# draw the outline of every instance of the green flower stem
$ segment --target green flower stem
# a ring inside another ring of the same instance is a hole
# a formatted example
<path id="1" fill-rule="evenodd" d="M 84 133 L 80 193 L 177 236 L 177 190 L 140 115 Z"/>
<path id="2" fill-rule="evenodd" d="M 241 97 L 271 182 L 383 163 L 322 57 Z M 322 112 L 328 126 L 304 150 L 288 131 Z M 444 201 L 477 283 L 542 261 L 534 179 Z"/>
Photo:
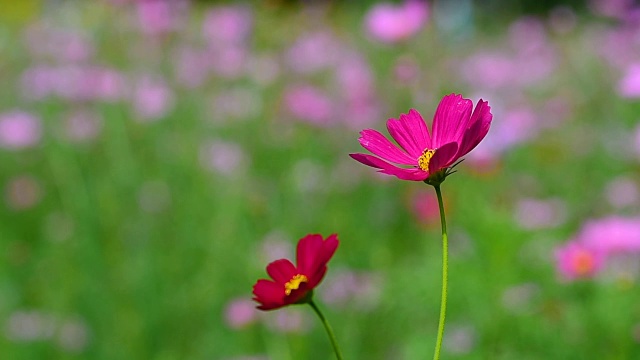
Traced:
<path id="1" fill-rule="evenodd" d="M 436 360 L 440 359 L 440 354 L 444 330 L 447 299 L 448 271 L 448 242 L 444 207 L 440 188 L 439 184 L 434 186 L 438 199 L 442 231 L 443 251 L 442 274 L 442 283 L 441 304 L 437 337 L 435 350 L 433 359 Z"/>
<path id="2" fill-rule="evenodd" d="M 312 307 L 322 322 L 330 339 L 332 345 L 335 353 L 338 360 L 343 360 L 343 357 L 339 349 L 335 336 L 331 327 L 326 319 L 317 306 L 313 301 L 314 300 L 309 300 L 308 304 Z"/>

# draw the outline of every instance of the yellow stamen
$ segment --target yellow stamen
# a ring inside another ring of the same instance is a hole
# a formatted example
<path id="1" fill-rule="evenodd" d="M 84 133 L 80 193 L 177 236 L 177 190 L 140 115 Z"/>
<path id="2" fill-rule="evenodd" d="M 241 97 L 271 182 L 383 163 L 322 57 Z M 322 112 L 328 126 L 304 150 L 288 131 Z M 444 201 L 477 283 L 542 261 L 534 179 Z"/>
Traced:
<path id="1" fill-rule="evenodd" d="M 428 149 L 428 148 L 423 151 L 423 154 L 419 157 L 418 162 L 419 168 L 423 170 L 424 171 L 428 171 L 429 169 L 429 163 L 436 151 L 436 149 Z"/>
<path id="2" fill-rule="evenodd" d="M 297 290 L 300 286 L 301 283 L 305 283 L 308 282 L 308 278 L 304 275 L 300 274 L 296 274 L 290 281 L 285 284 L 285 293 L 287 296 L 291 294 L 292 290 Z"/>

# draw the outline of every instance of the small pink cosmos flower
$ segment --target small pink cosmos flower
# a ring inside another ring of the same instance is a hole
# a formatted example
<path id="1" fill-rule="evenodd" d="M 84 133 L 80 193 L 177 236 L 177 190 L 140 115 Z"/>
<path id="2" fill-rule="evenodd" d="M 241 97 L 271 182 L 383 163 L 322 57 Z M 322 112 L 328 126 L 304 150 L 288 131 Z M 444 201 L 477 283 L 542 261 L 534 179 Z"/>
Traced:
<path id="1" fill-rule="evenodd" d="M 474 109 L 472 101 L 454 93 L 443 98 L 435 112 L 431 135 L 423 118 L 415 109 L 411 109 L 408 114 L 401 114 L 400 119 L 388 119 L 387 128 L 392 137 L 400 147 L 396 146 L 378 131 L 371 129 L 361 130 L 359 141 L 362 146 L 376 156 L 358 153 L 349 155 L 354 159 L 364 164 L 378 169 L 382 173 L 395 176 L 402 180 L 425 181 L 435 174 L 439 174 L 437 182 L 441 182 L 447 174 L 446 170 L 459 159 L 474 149 L 487 134 L 493 117 L 487 102 L 480 99 Z M 410 166 L 408 169 L 393 165 L 389 162 Z"/>
<path id="2" fill-rule="evenodd" d="M 604 253 L 582 244 L 576 241 L 572 241 L 559 248 L 556 249 L 555 254 L 556 264 L 558 272 L 564 280 L 572 280 L 580 278 L 589 278 L 593 277 L 601 271 L 604 265 L 605 257 Z"/>
<path id="3" fill-rule="evenodd" d="M 327 264 L 337 249 L 339 242 L 335 234 L 331 235 L 325 239 L 319 234 L 310 234 L 301 239 L 297 246 L 297 266 L 293 265 L 288 259 L 279 259 L 269 264 L 266 269 L 272 280 L 259 279 L 253 288 L 254 300 L 260 304 L 257 308 L 263 310 L 272 310 L 296 303 L 306 303 L 311 295 L 312 291 L 322 280 L 327 270 Z"/>

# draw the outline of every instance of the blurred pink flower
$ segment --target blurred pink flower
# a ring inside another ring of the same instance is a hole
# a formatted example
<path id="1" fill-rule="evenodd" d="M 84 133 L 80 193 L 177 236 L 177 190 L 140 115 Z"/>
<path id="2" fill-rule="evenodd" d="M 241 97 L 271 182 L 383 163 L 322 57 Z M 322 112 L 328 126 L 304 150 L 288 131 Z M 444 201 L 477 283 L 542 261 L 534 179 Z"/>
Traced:
<path id="1" fill-rule="evenodd" d="M 42 189 L 38 181 L 32 177 L 27 175 L 22 175 L 10 179 L 5 186 L 5 197 L 8 207 L 17 211 L 29 209 L 36 205 L 42 199 Z"/>
<path id="2" fill-rule="evenodd" d="M 56 330 L 56 317 L 52 314 L 37 310 L 17 310 L 7 316 L 4 324 L 5 336 L 9 339 L 13 341 L 22 343 L 27 342 L 43 341 L 52 338 Z"/>
<path id="3" fill-rule="evenodd" d="M 419 32 L 425 25 L 428 20 L 429 10 L 426 1 L 414 0 L 408 0 L 400 5 L 396 5 L 389 3 L 381 3 L 376 5 L 370 9 L 366 16 L 365 25 L 368 32 L 374 39 L 384 42 L 391 43 L 397 42 L 405 40 Z"/>
<path id="4" fill-rule="evenodd" d="M 589 278 L 594 276 L 602 270 L 604 263 L 604 254 L 595 250 L 585 246 L 578 242 L 574 241 L 557 248 L 555 251 L 556 266 L 559 273 L 564 280 L 572 280 L 580 278 Z"/>
<path id="5" fill-rule="evenodd" d="M 214 73 L 221 77 L 231 79 L 236 78 L 246 73 L 249 56 L 247 49 L 240 46 L 230 46 L 222 48 L 208 51 L 208 58 L 212 69 Z"/>
<path id="6" fill-rule="evenodd" d="M 522 17 L 513 22 L 509 27 L 509 40 L 511 47 L 519 53 L 523 53 L 532 54 L 539 50 L 547 47 L 548 41 L 544 24 L 539 19 L 531 17 Z"/>
<path id="7" fill-rule="evenodd" d="M 262 107 L 262 99 L 260 93 L 251 88 L 226 88 L 210 102 L 213 115 L 216 121 L 221 121 L 219 122 L 242 120 L 260 115 Z"/>
<path id="8" fill-rule="evenodd" d="M 556 259 L 559 272 L 565 279 L 570 280 L 581 277 L 590 277 L 600 272 L 605 265 L 614 271 L 616 267 L 626 267 L 621 263 L 630 256 L 637 258 L 640 253 L 640 218 L 628 218 L 616 216 L 612 216 L 586 222 L 574 240 L 556 249 Z"/>
<path id="9" fill-rule="evenodd" d="M 42 134 L 42 129 L 40 119 L 26 112 L 16 110 L 2 114 L 0 114 L 0 147 L 7 149 L 14 150 L 22 149 L 34 146 L 40 141 Z"/>
<path id="10" fill-rule="evenodd" d="M 461 74 L 466 81 L 473 85 L 487 89 L 492 89 L 501 88 L 513 84 L 515 75 L 518 70 L 517 64 L 513 61 L 511 56 L 499 52 L 482 50 L 474 54 L 465 61 L 461 67 Z"/>
<path id="11" fill-rule="evenodd" d="M 622 208 L 636 204 L 637 204 L 640 199 L 640 192 L 636 183 L 633 179 L 622 177 L 614 179 L 607 184 L 605 191 L 606 198 L 611 205 L 616 208 Z"/>
<path id="12" fill-rule="evenodd" d="M 460 66 L 460 76 L 468 83 L 480 89 L 514 88 L 535 86 L 548 79 L 554 72 L 557 66 L 558 60 L 557 52 L 552 44 L 548 40 L 544 26 L 538 21 L 527 18 L 523 18 L 513 23 L 510 28 L 510 48 L 506 50 L 480 50 L 466 59 Z"/>
<path id="13" fill-rule="evenodd" d="M 454 323 L 448 325 L 448 331 L 445 333 L 443 341 L 448 353 L 458 355 L 464 355 L 473 352 L 478 342 L 478 331 L 472 324 L 458 324 Z"/>
<path id="14" fill-rule="evenodd" d="M 540 125 L 541 121 L 538 116 L 533 110 L 526 106 L 522 106 L 506 110 L 500 109 L 496 109 L 496 117 L 501 120 L 492 124 L 492 136 L 481 143 L 478 147 L 477 151 L 470 154 L 470 159 L 489 160 L 493 161 L 501 154 L 507 150 L 517 145 L 528 141 L 537 136 L 540 130 Z"/>
<path id="15" fill-rule="evenodd" d="M 362 311 L 370 310 L 377 305 L 380 299 L 382 292 L 380 277 L 375 274 L 366 272 L 358 272 L 347 270 L 340 270 L 327 276 L 325 283 L 324 290 L 319 294 L 321 298 L 325 303 L 339 307 L 347 307 Z"/>
<path id="16" fill-rule="evenodd" d="M 213 45 L 220 45 L 239 44 L 244 42 L 249 36 L 252 30 L 253 20 L 250 8 L 243 6 L 218 6 L 210 9 L 206 13 L 203 25 L 203 36 Z"/>
<path id="17" fill-rule="evenodd" d="M 250 298 L 238 298 L 231 301 L 226 305 L 224 317 L 227 325 L 233 329 L 240 329 L 250 325 L 256 321 L 259 314 L 255 306 L 255 304 Z"/>
<path id="18" fill-rule="evenodd" d="M 163 117 L 174 107 L 174 95 L 172 91 L 162 78 L 148 76 L 144 76 L 137 80 L 134 97 L 134 108 L 137 115 L 141 121 L 152 121 Z"/>
<path id="19" fill-rule="evenodd" d="M 590 7 L 593 12 L 599 15 L 608 16 L 606 17 L 622 18 L 631 8 L 634 4 L 634 0 L 590 0 Z"/>
<path id="20" fill-rule="evenodd" d="M 58 346 L 62 349 L 67 352 L 76 354 L 82 352 L 87 346 L 90 340 L 90 332 L 88 327 L 83 319 L 78 317 L 72 317 L 62 321 L 56 332 L 56 341 Z"/>
<path id="21" fill-rule="evenodd" d="M 36 58 L 40 57 L 51 58 L 61 63 L 72 62 L 83 62 L 89 60 L 93 55 L 95 51 L 94 47 L 89 38 L 78 29 L 59 29 L 48 26 L 41 23 L 37 23 L 28 27 L 25 34 L 25 41 L 29 51 Z"/>
<path id="22" fill-rule="evenodd" d="M 293 85 L 284 91 L 284 104 L 291 115 L 300 120 L 319 126 L 326 126 L 333 122 L 334 110 L 334 105 L 332 99 L 326 94 L 319 89 L 310 85 Z"/>
<path id="23" fill-rule="evenodd" d="M 272 330 L 284 333 L 307 333 L 311 326 L 309 319 L 306 314 L 298 309 L 294 309 L 290 307 L 286 308 L 283 308 L 278 311 L 270 312 L 266 314 L 261 314 L 261 316 L 268 319 L 265 323 Z"/>
<path id="24" fill-rule="evenodd" d="M 420 223 L 428 225 L 440 224 L 439 215 L 439 207 L 437 198 L 432 191 L 419 191 L 419 192 L 410 196 L 411 208 L 415 216 Z"/>
<path id="25" fill-rule="evenodd" d="M 188 3 L 182 0 L 140 0 L 136 2 L 137 17 L 140 29 L 145 34 L 154 36 L 163 34 L 177 30 L 181 26 L 179 17 L 180 13 L 185 10 Z"/>
<path id="26" fill-rule="evenodd" d="M 406 56 L 401 56 L 396 59 L 394 66 L 394 76 L 400 85 L 405 85 L 415 83 L 420 77 L 420 68 L 418 63 L 414 57 Z"/>
<path id="27" fill-rule="evenodd" d="M 263 86 L 272 84 L 277 79 L 281 72 L 280 65 L 278 61 L 274 55 L 255 55 L 248 59 L 247 69 L 248 75 L 255 83 Z"/>
<path id="28" fill-rule="evenodd" d="M 178 83 L 187 88 L 197 88 L 204 84 L 208 79 L 211 68 L 210 57 L 207 52 L 187 47 L 183 47 L 176 51 L 174 58 L 175 75 Z"/>
<path id="29" fill-rule="evenodd" d="M 22 93 L 25 98 L 31 100 L 40 100 L 49 96 L 55 91 L 55 69 L 52 67 L 42 65 L 38 65 L 26 69 L 22 74 L 20 80 Z"/>
<path id="30" fill-rule="evenodd" d="M 566 219 L 566 205 L 561 199 L 540 199 L 526 198 L 519 201 L 516 208 L 515 215 L 517 221 L 522 228 L 527 229 L 539 229 L 556 227 L 562 224 Z"/>
<path id="31" fill-rule="evenodd" d="M 588 221 L 583 227 L 577 237 L 581 243 L 590 248 L 600 252 L 606 255 L 610 255 L 616 253 L 640 253 L 640 218 L 628 218 L 616 216 L 612 216 L 604 218 Z"/>
<path id="32" fill-rule="evenodd" d="M 270 263 L 278 259 L 287 258 L 293 258 L 294 251 L 290 236 L 279 230 L 275 230 L 266 235 L 260 246 L 258 255 L 261 263 Z"/>
<path id="33" fill-rule="evenodd" d="M 633 63 L 626 69 L 623 77 L 618 83 L 617 90 L 619 95 L 626 98 L 640 98 L 640 63 Z"/>
<path id="34" fill-rule="evenodd" d="M 65 137 L 73 142 L 85 142 L 94 139 L 100 133 L 102 126 L 102 119 L 99 113 L 86 110 L 77 110 L 68 114 L 65 119 L 64 128 L 64 133 Z"/>
<path id="35" fill-rule="evenodd" d="M 48 96 L 55 95 L 65 100 L 78 102 L 98 100 L 112 102 L 121 99 L 126 91 L 126 85 L 124 77 L 121 73 L 113 69 L 99 66 L 73 64 L 55 67 L 47 66 L 39 66 L 27 69 L 22 75 L 21 82 L 23 92 L 25 97 L 32 100 L 40 100 Z"/>
<path id="36" fill-rule="evenodd" d="M 241 146 L 235 143 L 219 140 L 210 140 L 210 141 L 202 145 L 200 151 L 199 157 L 201 165 L 205 168 L 220 174 L 228 176 L 241 173 L 245 171 L 248 164 L 248 158 Z"/>
<path id="37" fill-rule="evenodd" d="M 310 33 L 301 35 L 289 49 L 286 54 L 286 61 L 292 70 L 301 73 L 312 73 L 335 65 L 341 57 L 343 51 L 343 47 L 336 37 L 330 33 L 325 31 Z"/>
<path id="38" fill-rule="evenodd" d="M 335 75 L 336 81 L 339 85 L 341 92 L 346 98 L 355 100 L 370 97 L 374 94 L 375 86 L 374 77 L 371 68 L 365 59 L 357 53 L 341 60 L 337 67 Z"/>

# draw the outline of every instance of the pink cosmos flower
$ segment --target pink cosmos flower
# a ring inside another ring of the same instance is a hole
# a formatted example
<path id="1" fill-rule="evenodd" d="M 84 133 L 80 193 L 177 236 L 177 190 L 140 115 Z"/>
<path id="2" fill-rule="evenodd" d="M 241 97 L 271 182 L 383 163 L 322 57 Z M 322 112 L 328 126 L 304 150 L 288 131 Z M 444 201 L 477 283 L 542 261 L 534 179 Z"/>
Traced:
<path id="1" fill-rule="evenodd" d="M 573 280 L 579 278 L 587 278 L 595 276 L 603 268 L 605 258 L 604 254 L 577 241 L 572 241 L 559 248 L 556 249 L 555 254 L 557 269 L 564 280 Z"/>
<path id="2" fill-rule="evenodd" d="M 611 216 L 605 218 L 588 221 L 583 227 L 578 236 L 582 244 L 589 247 L 597 250 L 607 255 L 618 253 L 640 253 L 640 218 L 630 218 L 615 216 Z"/>
<path id="3" fill-rule="evenodd" d="M 617 91 L 619 95 L 625 98 L 640 98 L 640 64 L 634 63 L 626 69 L 624 77 L 618 82 Z"/>
<path id="4" fill-rule="evenodd" d="M 16 110 L 6 113 L 0 114 L 0 147 L 12 150 L 17 150 L 31 147 L 36 145 L 40 140 L 42 136 L 42 126 L 39 118 L 25 112 Z"/>
<path id="5" fill-rule="evenodd" d="M 285 105 L 289 113 L 294 117 L 303 121 L 319 126 L 328 126 L 332 119 L 334 114 L 334 105 L 332 99 L 321 90 L 310 85 L 293 85 L 286 89 L 283 96 Z"/>
<path id="6" fill-rule="evenodd" d="M 207 11 L 204 21 L 202 31 L 205 38 L 212 44 L 237 44 L 242 43 L 248 38 L 251 33 L 253 25 L 253 17 L 250 9 L 243 6 L 232 6 L 221 6 L 213 8 Z"/>
<path id="7" fill-rule="evenodd" d="M 174 96 L 171 89 L 162 78 L 157 78 L 150 76 L 143 76 L 137 83 L 133 98 L 134 105 L 134 109 L 141 122 L 147 122 L 157 120 L 165 116 L 172 108 L 174 104 Z"/>
<path id="8" fill-rule="evenodd" d="M 399 144 L 400 148 L 393 144 L 378 131 L 371 129 L 361 131 L 360 144 L 376 156 L 358 153 L 349 155 L 354 159 L 364 164 L 378 169 L 382 173 L 395 176 L 402 180 L 419 181 L 425 181 L 435 174 L 445 176 L 449 173 L 440 170 L 446 170 L 460 158 L 465 155 L 478 145 L 488 132 L 493 116 L 490 111 L 490 107 L 487 102 L 480 99 L 474 109 L 472 101 L 464 98 L 460 95 L 450 94 L 443 98 L 435 112 L 431 136 L 423 118 L 415 109 L 411 109 L 408 114 L 401 114 L 400 119 L 388 119 L 387 128 L 393 139 Z M 410 166 L 410 168 L 403 168 L 390 164 L 389 162 Z M 439 177 L 440 182 L 444 179 Z"/>
<path id="9" fill-rule="evenodd" d="M 297 246 L 297 266 L 293 265 L 289 260 L 285 259 L 276 260 L 267 266 L 267 272 L 273 280 L 259 279 L 253 288 L 254 300 L 259 303 L 258 309 L 265 310 L 271 310 L 298 303 L 304 303 L 311 294 L 313 289 L 322 281 L 327 270 L 327 264 L 337 249 L 339 242 L 335 234 L 331 235 L 325 239 L 319 234 L 310 234 L 301 239 Z"/>
<path id="10" fill-rule="evenodd" d="M 251 299 L 239 298 L 233 300 L 228 303 L 225 309 L 225 319 L 228 326 L 233 329 L 241 329 L 253 323 L 257 320 L 258 314 Z"/>
<path id="11" fill-rule="evenodd" d="M 414 35 L 424 26 L 428 19 L 429 11 L 426 2 L 422 1 L 410 0 L 398 6 L 387 3 L 382 3 L 373 7 L 367 15 L 366 22 L 366 27 L 371 36 L 380 41 L 390 43 L 402 41 Z"/>

